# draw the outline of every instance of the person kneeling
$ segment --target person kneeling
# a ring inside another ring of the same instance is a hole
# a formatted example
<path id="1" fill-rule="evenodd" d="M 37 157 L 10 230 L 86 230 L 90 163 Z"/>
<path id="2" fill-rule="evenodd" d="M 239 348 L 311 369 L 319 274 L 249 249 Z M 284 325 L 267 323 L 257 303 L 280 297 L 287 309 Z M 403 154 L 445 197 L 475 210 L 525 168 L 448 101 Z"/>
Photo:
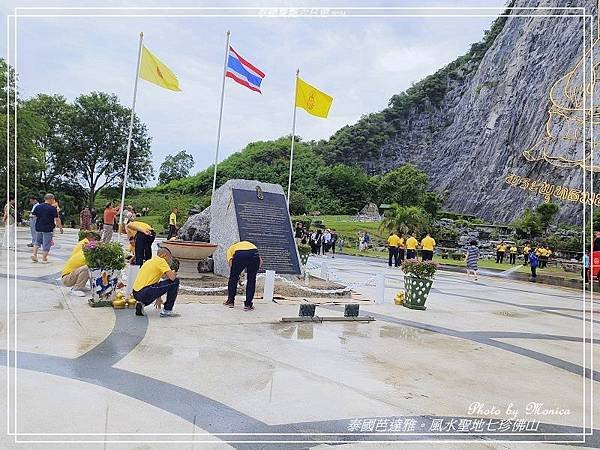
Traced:
<path id="1" fill-rule="evenodd" d="M 255 293 L 256 279 L 257 274 L 262 264 L 262 260 L 259 254 L 257 247 L 249 241 L 242 241 L 230 246 L 227 251 L 227 258 L 230 268 L 230 274 L 228 284 L 228 298 L 224 305 L 233 308 L 238 285 L 241 274 L 245 268 L 247 275 L 246 296 L 244 311 L 249 311 L 254 310 L 253 299 Z"/>
<path id="2" fill-rule="evenodd" d="M 136 315 L 140 316 L 144 315 L 144 307 L 149 305 L 154 302 L 155 308 L 160 309 L 163 304 L 162 296 L 166 294 L 166 301 L 163 309 L 160 313 L 160 317 L 175 317 L 180 315 L 172 311 L 175 303 L 179 286 L 179 281 L 176 271 L 171 269 L 170 264 L 172 259 L 170 251 L 165 248 L 160 248 L 155 256 L 143 263 L 135 279 L 133 286 L 133 296 L 136 300 Z M 166 279 L 159 281 L 164 275 Z"/>
<path id="3" fill-rule="evenodd" d="M 71 294 L 81 297 L 87 295 L 82 291 L 89 282 L 89 273 L 85 258 L 83 251 L 83 247 L 92 241 L 95 241 L 97 237 L 95 233 L 91 232 L 88 232 L 83 240 L 78 242 L 75 246 L 61 273 L 61 279 L 65 287 L 71 287 Z"/>

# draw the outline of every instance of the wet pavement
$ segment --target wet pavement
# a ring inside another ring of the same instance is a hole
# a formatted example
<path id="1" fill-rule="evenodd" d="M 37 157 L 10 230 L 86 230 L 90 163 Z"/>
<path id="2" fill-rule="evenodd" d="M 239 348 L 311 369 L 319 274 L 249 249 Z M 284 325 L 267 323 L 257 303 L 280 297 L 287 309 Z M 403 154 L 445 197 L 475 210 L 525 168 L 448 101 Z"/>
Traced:
<path id="1" fill-rule="evenodd" d="M 424 312 L 393 305 L 393 297 L 404 286 L 402 273 L 379 262 L 345 257 L 311 259 L 315 274 L 325 262 L 329 278 L 351 283 L 358 292 L 372 299 L 378 295 L 373 276 L 386 273 L 385 303 L 361 306 L 361 313 L 376 317 L 374 322 L 281 323 L 281 318 L 297 316 L 299 306 L 259 302 L 251 313 L 214 304 L 187 303 L 175 307 L 183 316 L 165 320 L 149 307 L 147 318 L 135 317 L 133 311 L 89 307 L 85 299 L 71 296 L 56 280 L 77 236 L 72 230 L 56 238 L 49 265 L 31 264 L 27 244 L 28 229 L 20 229 L 17 252 L 0 251 L 0 291 L 3 295 L 0 329 L 2 336 L 0 378 L 7 386 L 0 395 L 4 405 L 0 419 L 7 419 L 11 433 L 0 442 L 1 448 L 63 448 L 66 441 L 80 448 L 200 448 L 216 441 L 219 448 L 325 448 L 335 444 L 344 448 L 364 448 L 366 440 L 378 448 L 465 448 L 507 448 L 535 448 L 541 445 L 568 448 L 574 445 L 599 448 L 598 434 L 585 436 L 591 425 L 592 391 L 600 377 L 590 366 L 598 359 L 597 329 L 598 313 L 593 318 L 590 309 L 600 310 L 599 302 L 583 298 L 581 291 L 482 276 L 477 283 L 458 273 L 438 272 Z M 317 315 L 342 316 L 343 307 L 317 306 Z"/>

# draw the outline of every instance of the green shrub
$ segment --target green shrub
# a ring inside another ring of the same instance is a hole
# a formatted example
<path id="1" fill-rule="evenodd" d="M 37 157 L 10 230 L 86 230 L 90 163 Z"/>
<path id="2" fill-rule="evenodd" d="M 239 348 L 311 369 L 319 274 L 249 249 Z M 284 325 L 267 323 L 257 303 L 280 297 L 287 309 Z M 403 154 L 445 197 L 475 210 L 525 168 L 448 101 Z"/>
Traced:
<path id="1" fill-rule="evenodd" d="M 438 267 L 438 263 L 431 261 L 419 261 L 415 259 L 410 260 L 405 260 L 402 264 L 402 270 L 405 275 L 410 275 L 419 278 L 429 279 L 433 278 Z"/>
<path id="2" fill-rule="evenodd" d="M 87 266 L 92 269 L 99 268 L 113 270 L 122 270 L 125 266 L 125 256 L 121 245 L 117 242 L 111 242 L 105 243 L 94 241 L 84 246 L 83 250 Z"/>
<path id="3" fill-rule="evenodd" d="M 79 230 L 78 235 L 78 241 L 79 241 L 83 240 L 90 231 L 91 230 Z M 96 240 L 99 240 L 101 236 L 100 237 L 100 233 L 93 231 L 94 235 L 96 236 Z"/>
<path id="4" fill-rule="evenodd" d="M 298 251 L 300 255 L 305 255 L 310 253 L 311 249 L 309 245 L 305 244 L 298 244 Z"/>

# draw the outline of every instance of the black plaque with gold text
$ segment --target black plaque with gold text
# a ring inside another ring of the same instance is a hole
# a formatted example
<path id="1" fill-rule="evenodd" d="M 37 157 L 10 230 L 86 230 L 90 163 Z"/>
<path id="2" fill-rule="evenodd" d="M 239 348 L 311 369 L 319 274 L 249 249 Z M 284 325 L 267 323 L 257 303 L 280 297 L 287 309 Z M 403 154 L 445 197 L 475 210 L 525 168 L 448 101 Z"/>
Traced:
<path id="1" fill-rule="evenodd" d="M 300 274 L 300 266 L 286 201 L 284 195 L 275 193 L 262 192 L 258 187 L 256 191 L 237 189 L 232 189 L 233 196 L 239 232 L 240 240 L 250 241 L 256 245 L 263 260 L 263 270 L 273 270 L 280 274 Z"/>

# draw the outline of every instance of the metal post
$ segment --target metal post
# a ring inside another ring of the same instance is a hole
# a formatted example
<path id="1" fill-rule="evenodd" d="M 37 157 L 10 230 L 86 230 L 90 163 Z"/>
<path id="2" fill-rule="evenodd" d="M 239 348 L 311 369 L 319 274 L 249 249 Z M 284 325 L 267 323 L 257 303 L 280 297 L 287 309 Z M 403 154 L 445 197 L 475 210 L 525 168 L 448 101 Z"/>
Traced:
<path id="1" fill-rule="evenodd" d="M 215 156 L 213 179 L 212 191 L 211 196 L 211 204 L 212 202 L 212 195 L 216 189 L 216 185 L 217 169 L 219 154 L 221 131 L 224 96 L 225 80 L 226 76 L 228 59 L 229 55 L 230 41 L 230 32 L 228 29 L 226 36 L 226 44 L 224 66 L 223 70 L 222 89 L 220 103 L 220 107 L 218 127 L 217 140 Z"/>
<path id="2" fill-rule="evenodd" d="M 141 53 L 143 41 L 143 32 L 140 32 L 137 63 L 136 68 L 136 72 L 131 112 L 127 149 L 125 167 L 121 199 L 121 207 L 118 224 L 118 241 L 120 242 L 121 229 L 123 222 L 123 211 L 125 199 L 125 194 L 128 176 L 128 171 L 131 145 L 136 102 L 140 63 L 141 59 Z"/>
<path id="3" fill-rule="evenodd" d="M 297 108 L 296 103 L 297 81 L 299 76 L 299 69 L 297 69 L 296 76 L 296 89 L 294 92 L 294 97 L 293 120 L 292 130 L 291 145 L 290 156 L 289 171 L 288 184 L 287 197 L 288 211 L 289 209 L 290 199 L 293 162 L 294 147 L 295 139 L 296 113 Z"/>
<path id="4" fill-rule="evenodd" d="M 375 302 L 377 304 L 383 304 L 385 301 L 385 274 L 379 272 L 376 276 Z"/>

